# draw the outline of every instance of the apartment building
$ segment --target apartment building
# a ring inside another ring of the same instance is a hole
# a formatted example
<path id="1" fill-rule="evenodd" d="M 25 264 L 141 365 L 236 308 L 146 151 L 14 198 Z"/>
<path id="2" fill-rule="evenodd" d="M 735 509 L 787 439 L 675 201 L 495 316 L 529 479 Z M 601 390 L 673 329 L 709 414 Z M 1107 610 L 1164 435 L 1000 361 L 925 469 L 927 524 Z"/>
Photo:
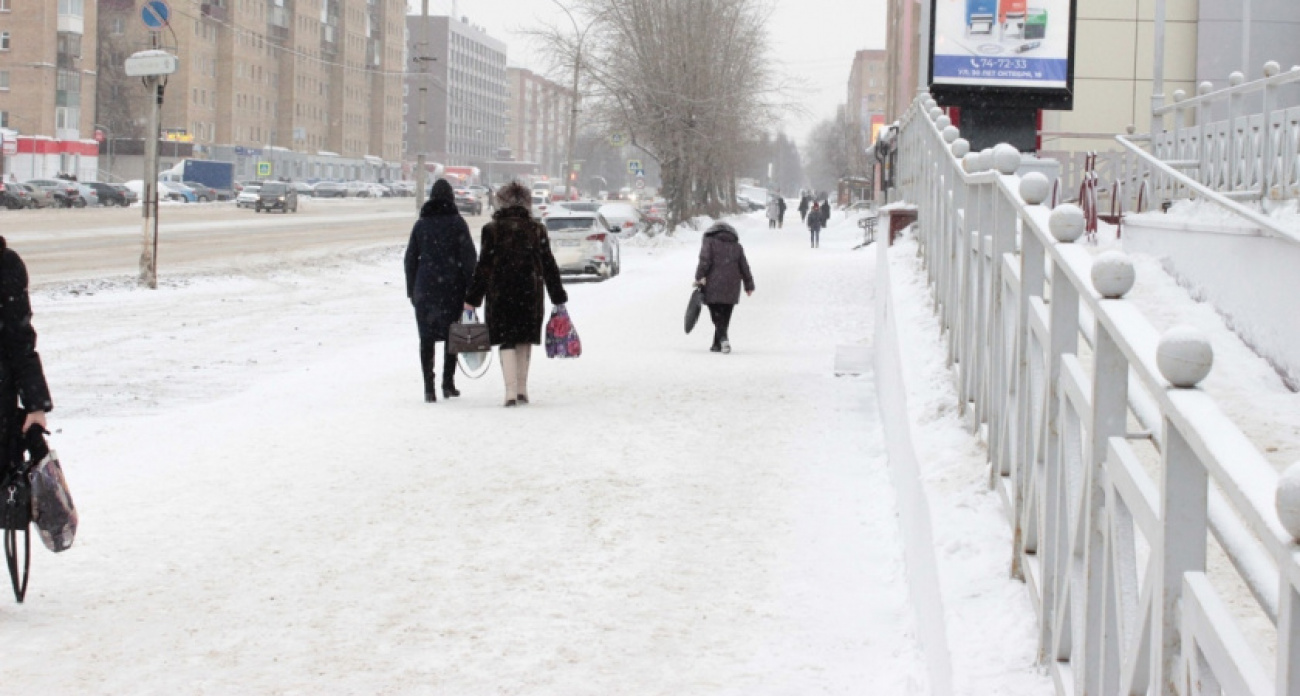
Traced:
<path id="1" fill-rule="evenodd" d="M 274 147 L 299 152 L 396 161 L 401 157 L 401 74 L 404 68 L 403 19 L 406 11 L 404 0 L 210 0 L 172 3 L 171 31 L 149 32 L 139 20 L 139 0 L 100 0 L 100 61 L 102 76 L 97 102 L 101 122 L 118 137 L 141 138 L 148 101 L 142 85 L 121 72 L 126 56 L 160 43 L 180 56 L 180 70 L 167 80 L 162 118 L 164 137 L 193 143 L 198 151 L 217 145 L 251 149 Z"/>
<path id="2" fill-rule="evenodd" d="M 567 137 L 572 107 L 572 91 L 527 69 L 511 67 L 507 72 L 509 100 L 506 115 L 507 127 L 506 142 L 516 160 L 537 163 L 540 173 L 556 178 L 564 177 Z"/>
<path id="3" fill-rule="evenodd" d="M 465 17 L 411 15 L 406 19 L 413 70 L 426 72 L 406 75 L 406 99 L 403 149 L 407 158 L 413 160 L 422 152 L 432 161 L 453 165 L 484 166 L 505 142 L 506 78 L 506 44 L 492 37 Z"/>
<path id="4" fill-rule="evenodd" d="M 95 38 L 96 6 L 93 0 L 0 0 L 0 126 L 27 135 L 66 140 L 88 139 L 94 130 L 94 96 L 96 87 Z"/>
<path id="5" fill-rule="evenodd" d="M 887 69 L 888 63 L 888 53 L 883 50 L 861 50 L 856 52 L 848 81 L 846 117 L 851 128 L 860 135 L 863 146 L 869 146 L 874 140 L 873 122 L 878 125 L 883 123 L 888 89 Z"/>

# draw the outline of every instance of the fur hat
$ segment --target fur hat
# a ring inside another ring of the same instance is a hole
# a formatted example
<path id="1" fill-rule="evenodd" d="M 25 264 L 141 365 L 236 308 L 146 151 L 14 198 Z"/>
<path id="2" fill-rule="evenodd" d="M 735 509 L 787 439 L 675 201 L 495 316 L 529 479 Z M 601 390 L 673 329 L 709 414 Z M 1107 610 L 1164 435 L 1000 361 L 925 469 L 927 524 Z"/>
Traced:
<path id="1" fill-rule="evenodd" d="M 532 195 L 531 190 L 517 181 L 513 181 L 498 188 L 496 192 L 497 208 L 502 209 L 513 207 L 520 207 L 531 210 Z"/>

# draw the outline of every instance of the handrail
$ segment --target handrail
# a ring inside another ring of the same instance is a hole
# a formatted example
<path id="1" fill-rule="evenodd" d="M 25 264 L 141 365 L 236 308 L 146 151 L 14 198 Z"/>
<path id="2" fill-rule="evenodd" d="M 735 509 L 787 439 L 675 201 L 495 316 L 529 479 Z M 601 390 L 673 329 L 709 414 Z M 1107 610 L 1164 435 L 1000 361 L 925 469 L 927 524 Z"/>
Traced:
<path id="1" fill-rule="evenodd" d="M 1273 220 L 1216 192 L 1184 174 L 1135 144 L 1127 136 L 1118 135 L 1114 138 L 1123 147 L 1139 156 L 1147 165 L 1160 171 L 1163 175 L 1168 176 L 1206 200 L 1237 216 L 1245 219 L 1260 227 L 1262 231 L 1271 236 L 1291 242 L 1300 243 L 1300 234 L 1282 227 Z"/>
<path id="2" fill-rule="evenodd" d="M 1277 86 L 1293 82 L 1300 82 L 1300 66 L 1293 66 L 1287 71 L 1253 81 L 1231 86 L 1223 89 L 1170 103 L 1156 109 L 1152 112 L 1158 116 L 1174 113 L 1179 110 L 1191 108 L 1199 105 L 1212 103 L 1227 98 L 1261 91 L 1271 86 Z"/>
<path id="3" fill-rule="evenodd" d="M 1237 675 L 1253 675 L 1235 694 L 1300 696 L 1300 549 L 1280 515 L 1284 504 L 1277 471 L 1206 392 L 1193 388 L 1210 369 L 1189 378 L 1168 366 L 1191 356 L 1168 346 L 1202 345 L 1195 336 L 1159 332 L 1126 295 L 1132 287 L 1133 265 L 1124 257 L 1103 259 L 1077 243 L 1085 224 L 1077 206 L 1043 206 L 1053 191 L 1048 180 L 1016 177 L 1021 155 L 1010 145 L 974 154 L 928 95 L 922 95 L 905 114 L 899 136 L 899 192 L 918 208 L 916 237 L 956 384 L 957 410 L 987 449 L 989 482 L 1002 496 L 1012 522 L 1012 574 L 1025 580 L 1038 615 L 1040 658 L 1051 671 L 1059 693 L 1202 693 L 1203 684 L 1243 685 Z M 1276 632 L 1277 671 L 1270 677 L 1246 642 L 1211 584 L 1204 583 L 1208 537 L 1213 536 Z M 1239 205 L 1189 180 L 1120 137 L 1121 145 L 1138 152 L 1141 178 L 1168 176 L 1184 189 L 1240 215 Z M 1129 441 L 1147 439 L 1160 460 L 1154 479 Z M 1289 240 L 1300 241 L 1257 212 L 1241 216 Z M 1138 414 L 1139 433 L 1129 433 L 1128 412 Z"/>

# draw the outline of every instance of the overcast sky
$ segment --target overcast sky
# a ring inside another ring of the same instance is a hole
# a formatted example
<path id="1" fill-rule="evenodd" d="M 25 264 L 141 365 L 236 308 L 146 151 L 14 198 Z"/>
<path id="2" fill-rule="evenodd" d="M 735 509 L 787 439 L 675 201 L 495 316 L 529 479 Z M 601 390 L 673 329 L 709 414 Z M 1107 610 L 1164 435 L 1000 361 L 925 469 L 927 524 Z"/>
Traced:
<path id="1" fill-rule="evenodd" d="M 785 130 L 801 144 L 815 123 L 833 117 L 836 107 L 846 99 L 848 77 L 855 51 L 865 49 L 883 49 L 885 45 L 886 0 L 769 0 L 772 10 L 769 28 L 772 59 L 800 91 L 791 95 L 792 99 L 804 105 L 809 112 L 807 116 L 787 118 Z M 507 43 L 509 64 L 541 71 L 544 66 L 518 31 L 545 22 L 566 21 L 552 0 L 458 0 L 457 12 Z M 451 13 L 454 0 L 430 0 L 430 14 Z M 413 14 L 420 12 L 421 0 L 406 0 Z"/>

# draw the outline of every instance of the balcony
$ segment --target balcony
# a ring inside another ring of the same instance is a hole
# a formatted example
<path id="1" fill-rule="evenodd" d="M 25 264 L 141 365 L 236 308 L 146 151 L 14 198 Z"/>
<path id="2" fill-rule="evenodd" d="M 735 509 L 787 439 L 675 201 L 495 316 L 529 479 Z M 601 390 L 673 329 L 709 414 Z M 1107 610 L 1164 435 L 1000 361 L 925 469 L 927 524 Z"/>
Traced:
<path id="1" fill-rule="evenodd" d="M 336 25 L 332 24 L 323 24 L 321 27 L 321 53 L 331 57 L 337 56 L 339 48 L 337 39 L 338 35 L 338 30 Z"/>
<path id="2" fill-rule="evenodd" d="M 201 15 L 223 22 L 228 21 L 229 15 L 229 11 L 225 0 L 208 0 L 200 4 Z"/>
<path id="3" fill-rule="evenodd" d="M 283 42 L 288 39 L 290 28 L 290 18 L 288 9 L 280 6 L 270 6 L 268 16 L 268 37 L 278 42 Z"/>

